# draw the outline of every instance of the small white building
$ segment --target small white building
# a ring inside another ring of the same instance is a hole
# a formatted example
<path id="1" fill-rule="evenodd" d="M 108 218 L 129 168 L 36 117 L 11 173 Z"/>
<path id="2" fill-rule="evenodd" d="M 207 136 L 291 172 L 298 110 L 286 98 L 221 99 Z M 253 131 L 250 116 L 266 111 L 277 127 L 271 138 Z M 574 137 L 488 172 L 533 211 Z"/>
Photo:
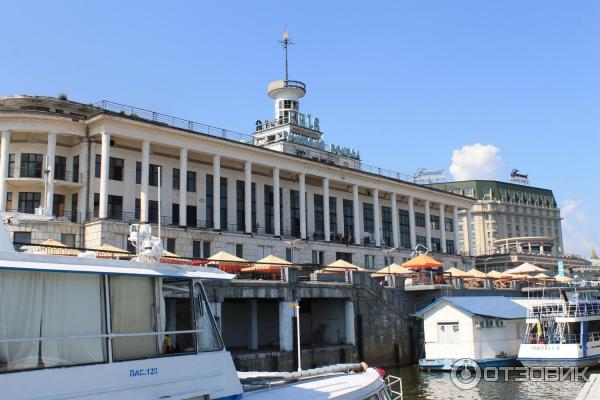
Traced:
<path id="1" fill-rule="evenodd" d="M 419 363 L 422 369 L 439 370 L 450 370 L 454 361 L 464 358 L 475 360 L 481 366 L 489 366 L 510 365 L 515 363 L 521 341 L 521 337 L 525 331 L 526 308 L 508 298 L 500 296 L 458 296 L 456 297 L 442 297 L 420 311 L 416 315 L 424 320 L 425 356 Z"/>

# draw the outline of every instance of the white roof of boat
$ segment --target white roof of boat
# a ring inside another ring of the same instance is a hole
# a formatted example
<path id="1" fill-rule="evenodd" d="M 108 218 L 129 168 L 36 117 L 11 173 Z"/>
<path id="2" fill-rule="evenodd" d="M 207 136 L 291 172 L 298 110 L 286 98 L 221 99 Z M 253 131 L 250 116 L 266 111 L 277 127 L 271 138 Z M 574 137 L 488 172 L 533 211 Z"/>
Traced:
<path id="1" fill-rule="evenodd" d="M 244 393 L 244 398 L 256 398 L 262 400 L 301 399 L 319 400 L 323 399 L 337 399 L 341 398 L 351 400 L 362 400 L 375 393 L 383 387 L 383 383 L 378 372 L 369 367 L 366 372 L 356 373 L 343 373 L 327 375 L 278 386 L 274 385 L 269 388 L 252 391 Z"/>
<path id="2" fill-rule="evenodd" d="M 194 267 L 186 265 L 161 263 L 147 264 L 134 261 L 62 256 L 9 252 L 1 251 L 0 256 L 0 270 L 23 270 L 45 272 L 90 273 L 158 277 L 174 277 L 191 279 L 216 280 L 231 280 L 235 275 L 226 273 L 216 268 L 208 267 Z"/>

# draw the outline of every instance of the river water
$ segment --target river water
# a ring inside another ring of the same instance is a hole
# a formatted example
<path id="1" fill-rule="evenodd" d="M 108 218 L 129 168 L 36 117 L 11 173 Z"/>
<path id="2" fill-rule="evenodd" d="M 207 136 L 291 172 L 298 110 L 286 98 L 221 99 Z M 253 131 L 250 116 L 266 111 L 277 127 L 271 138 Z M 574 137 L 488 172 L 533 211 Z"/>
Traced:
<path id="1" fill-rule="evenodd" d="M 395 368 L 386 368 L 386 373 L 397 376 L 402 378 L 404 396 L 404 400 L 438 400 L 454 399 L 477 400 L 533 399 L 552 400 L 574 399 L 585 383 L 584 381 L 570 382 L 515 382 L 513 377 L 507 382 L 487 382 L 481 381 L 475 388 L 468 390 L 461 390 L 452 384 L 449 372 L 433 372 L 421 371 L 415 366 Z M 598 373 L 598 370 L 592 372 Z"/>

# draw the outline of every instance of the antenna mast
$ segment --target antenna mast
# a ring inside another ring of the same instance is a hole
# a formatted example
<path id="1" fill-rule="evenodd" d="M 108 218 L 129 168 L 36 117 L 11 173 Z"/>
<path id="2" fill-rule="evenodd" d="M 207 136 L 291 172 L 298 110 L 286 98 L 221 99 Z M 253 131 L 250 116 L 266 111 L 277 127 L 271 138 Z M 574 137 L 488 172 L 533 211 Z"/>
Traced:
<path id="1" fill-rule="evenodd" d="M 286 28 L 281 41 L 279 41 L 284 49 L 285 51 L 285 81 L 288 81 L 288 46 L 294 44 L 294 43 L 290 41 L 289 36 L 289 35 Z"/>

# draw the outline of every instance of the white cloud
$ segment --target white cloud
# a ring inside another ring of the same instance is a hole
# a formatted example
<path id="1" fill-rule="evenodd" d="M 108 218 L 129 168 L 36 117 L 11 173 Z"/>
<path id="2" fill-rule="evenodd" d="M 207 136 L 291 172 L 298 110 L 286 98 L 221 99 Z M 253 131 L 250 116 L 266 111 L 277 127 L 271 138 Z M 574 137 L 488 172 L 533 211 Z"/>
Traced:
<path id="1" fill-rule="evenodd" d="M 454 150 L 452 156 L 452 163 L 449 169 L 450 174 L 452 175 L 454 180 L 489 179 L 499 179 L 502 166 L 502 160 L 499 155 L 500 149 L 493 145 L 485 145 L 478 143 L 470 145 L 466 145 L 459 149 Z"/>
<path id="2" fill-rule="evenodd" d="M 596 227 L 581 207 L 582 202 L 579 198 L 575 200 L 565 200 L 561 208 L 563 236 L 563 244 L 565 249 L 565 253 L 570 254 L 577 254 L 585 258 L 589 257 L 593 248 L 599 251 L 600 247 L 599 235 Z"/>

